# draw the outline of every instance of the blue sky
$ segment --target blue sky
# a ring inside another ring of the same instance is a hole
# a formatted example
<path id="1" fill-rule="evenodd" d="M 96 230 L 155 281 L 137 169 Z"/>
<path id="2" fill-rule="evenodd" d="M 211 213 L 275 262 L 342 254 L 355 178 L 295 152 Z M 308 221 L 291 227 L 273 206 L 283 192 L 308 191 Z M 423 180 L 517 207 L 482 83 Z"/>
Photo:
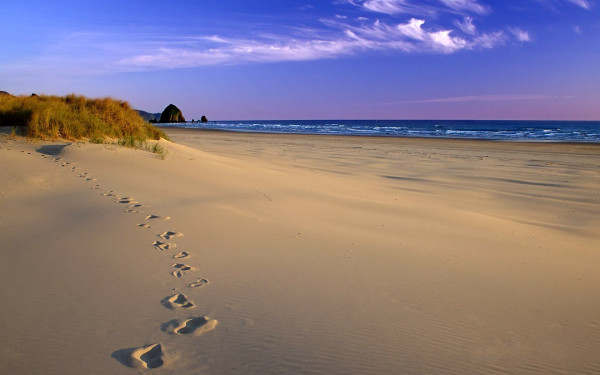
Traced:
<path id="1" fill-rule="evenodd" d="M 93 97 L 109 96 L 127 100 L 136 108 L 158 113 L 171 102 L 181 108 L 188 119 L 206 115 L 211 119 L 531 119 L 600 120 L 600 4 L 593 0 L 530 0 L 508 1 L 486 0 L 249 0 L 112 1 L 86 2 L 79 1 L 3 0 L 0 6 L 4 19 L 0 27 L 0 89 L 16 94 L 44 93 L 61 95 L 75 93 Z"/>

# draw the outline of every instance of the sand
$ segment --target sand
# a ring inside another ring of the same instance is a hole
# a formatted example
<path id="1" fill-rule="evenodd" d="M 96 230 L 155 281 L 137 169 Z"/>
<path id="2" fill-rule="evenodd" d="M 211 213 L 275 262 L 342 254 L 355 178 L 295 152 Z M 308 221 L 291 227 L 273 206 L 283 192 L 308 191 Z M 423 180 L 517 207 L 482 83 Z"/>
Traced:
<path id="1" fill-rule="evenodd" d="M 171 374 L 600 374 L 600 271 L 600 145 L 514 143 L 450 140 L 244 134 L 168 129 L 172 142 L 161 141 L 169 151 L 164 161 L 148 152 L 107 145 L 56 142 L 36 142 L 0 136 L 0 374 L 131 374 L 140 372 Z"/>

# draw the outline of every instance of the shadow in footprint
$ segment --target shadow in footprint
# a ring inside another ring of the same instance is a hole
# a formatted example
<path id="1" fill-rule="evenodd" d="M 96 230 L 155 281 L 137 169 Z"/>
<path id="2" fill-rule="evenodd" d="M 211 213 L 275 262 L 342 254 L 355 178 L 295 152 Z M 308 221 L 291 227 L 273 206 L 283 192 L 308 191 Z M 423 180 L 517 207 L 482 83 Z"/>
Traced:
<path id="1" fill-rule="evenodd" d="M 137 348 L 133 348 L 121 349 L 114 352 L 110 355 L 122 364 L 129 367 L 141 369 L 151 369 L 160 367 L 164 364 L 162 347 L 160 343 L 150 345 Z"/>
<path id="2" fill-rule="evenodd" d="M 163 217 L 158 215 L 151 214 L 147 216 L 146 215 L 145 220 L 169 220 L 172 219 L 168 216 Z"/>
<path id="3" fill-rule="evenodd" d="M 127 197 L 122 197 L 117 200 L 117 203 L 124 204 L 136 204 L 139 202 L 136 202 L 133 198 Z"/>
<path id="4" fill-rule="evenodd" d="M 166 240 L 170 240 L 171 238 L 182 237 L 183 235 L 183 233 L 175 232 L 171 231 L 167 231 L 157 236 Z"/>
<path id="5" fill-rule="evenodd" d="M 46 155 L 55 156 L 60 154 L 64 148 L 72 144 L 70 143 L 66 143 L 68 144 L 58 145 L 48 145 L 42 146 L 36 149 L 36 152 Z"/>
<path id="6" fill-rule="evenodd" d="M 157 249 L 161 251 L 166 251 L 177 246 L 176 244 L 168 243 L 164 243 L 160 241 L 154 241 L 152 245 Z"/>
<path id="7" fill-rule="evenodd" d="M 179 308 L 190 308 L 194 307 L 194 304 L 188 300 L 186 296 L 180 293 L 164 298 L 161 302 L 164 306 L 172 310 Z"/>
<path id="8" fill-rule="evenodd" d="M 199 335 L 210 331 L 214 329 L 218 322 L 215 320 L 205 316 L 199 316 L 190 318 L 184 321 L 176 327 L 174 328 L 173 333 L 182 335 L 186 335 L 190 334 Z"/>
<path id="9" fill-rule="evenodd" d="M 181 322 L 177 319 L 174 319 L 170 320 L 161 324 L 160 329 L 163 332 L 168 332 L 172 333 L 174 328 L 177 327 L 180 323 Z"/>
<path id="10" fill-rule="evenodd" d="M 176 263 L 178 264 L 173 264 L 172 267 L 176 269 L 171 273 L 174 277 L 181 278 L 184 276 L 187 271 L 192 271 L 196 269 L 186 264 Z"/>
<path id="11" fill-rule="evenodd" d="M 206 279 L 202 278 L 203 279 L 198 279 L 198 280 L 190 284 L 189 285 L 190 288 L 196 288 L 201 287 L 208 284 L 210 282 Z"/>

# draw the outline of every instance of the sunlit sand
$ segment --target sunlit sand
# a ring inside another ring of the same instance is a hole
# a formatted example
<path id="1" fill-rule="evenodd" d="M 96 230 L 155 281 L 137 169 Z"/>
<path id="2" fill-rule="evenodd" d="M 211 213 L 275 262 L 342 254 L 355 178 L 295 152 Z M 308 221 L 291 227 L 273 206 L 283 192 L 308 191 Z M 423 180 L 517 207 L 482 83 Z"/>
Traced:
<path id="1" fill-rule="evenodd" d="M 243 134 L 168 129 L 172 142 L 160 141 L 169 152 L 163 161 L 150 152 L 108 145 L 31 142 L 0 138 L 0 235 L 0 315 L 0 373 L 132 374 L 138 371 L 171 374 L 600 374 L 600 301 L 597 297 L 600 280 L 600 146 L 589 144 L 541 144 L 421 139 Z"/>

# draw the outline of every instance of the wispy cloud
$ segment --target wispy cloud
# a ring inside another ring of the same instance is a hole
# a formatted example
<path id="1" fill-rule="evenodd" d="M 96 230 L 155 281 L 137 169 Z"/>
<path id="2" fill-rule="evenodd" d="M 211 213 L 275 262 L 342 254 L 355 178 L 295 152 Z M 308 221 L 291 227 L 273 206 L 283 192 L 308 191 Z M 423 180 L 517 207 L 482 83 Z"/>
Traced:
<path id="1" fill-rule="evenodd" d="M 197 37 L 197 45 L 165 47 L 163 42 L 147 51 L 120 60 L 116 65 L 124 69 L 162 69 L 259 62 L 300 61 L 334 58 L 341 56 L 353 55 L 367 51 L 376 51 L 393 50 L 408 52 L 451 53 L 461 50 L 483 49 L 492 48 L 505 42 L 506 38 L 503 32 L 485 33 L 462 36 L 455 35 L 455 31 L 450 29 L 427 28 L 425 20 L 414 18 L 405 23 L 388 24 L 379 20 L 369 23 L 361 22 L 357 24 L 346 23 L 345 19 L 335 19 L 321 20 L 329 29 L 319 38 L 298 38 L 290 36 L 271 36 L 267 38 L 246 39 L 242 38 L 227 38 L 219 36 Z M 214 42 L 211 46 L 202 42 Z"/>
<path id="2" fill-rule="evenodd" d="M 489 12 L 489 7 L 479 4 L 477 0 L 440 0 L 442 4 L 455 11 L 468 12 L 479 14 L 485 14 Z"/>
<path id="3" fill-rule="evenodd" d="M 424 1 L 410 0 L 348 0 L 351 4 L 362 7 L 370 11 L 389 14 L 431 15 L 437 13 L 449 12 L 458 13 L 466 13 L 485 14 L 489 12 L 489 8 L 487 6 L 480 4 L 478 0 L 428 0 Z M 584 0 L 572 0 L 575 1 L 586 1 Z"/>
<path id="4" fill-rule="evenodd" d="M 587 10 L 591 10 L 592 6 L 592 2 L 589 0 L 534 0 L 552 8 L 555 9 L 554 4 L 562 4 L 566 3 L 575 5 Z"/>
<path id="5" fill-rule="evenodd" d="M 588 10 L 591 8 L 591 4 L 590 1 L 586 0 L 566 0 L 566 1 L 574 4 L 580 7 Z"/>
<path id="6" fill-rule="evenodd" d="M 391 103 L 384 103 L 384 105 L 403 104 L 432 103 L 447 103 L 470 102 L 493 102 L 516 101 L 542 100 L 547 99 L 553 99 L 557 97 L 553 96 L 543 95 L 511 94 L 502 94 L 500 95 L 487 95 L 467 96 L 463 96 L 439 98 L 416 100 L 395 102 Z"/>
<path id="7" fill-rule="evenodd" d="M 430 53 L 449 54 L 467 50 L 478 50 L 495 48 L 512 39 L 527 43 L 533 39 L 529 32 L 519 27 L 492 29 L 486 28 L 483 20 L 493 10 L 481 0 L 337 0 L 335 9 L 328 17 L 314 22 L 308 27 L 301 24 L 293 25 L 271 24 L 253 28 L 251 32 L 234 34 L 240 27 L 215 34 L 175 35 L 165 36 L 152 29 L 134 33 L 122 29 L 113 33 L 71 33 L 54 46 L 47 46 L 44 56 L 37 61 L 54 62 L 59 70 L 69 63 L 84 71 L 87 66 L 90 72 L 140 71 L 200 67 L 204 66 L 330 59 L 380 51 L 397 51 L 407 53 Z M 535 0 L 569 2 L 585 8 L 590 6 L 589 0 Z M 18 72 L 17 63 L 11 69 Z"/>
<path id="8" fill-rule="evenodd" d="M 518 41 L 523 42 L 527 42 L 531 41 L 531 36 L 529 32 L 524 30 L 520 28 L 509 28 L 509 30 L 515 37 Z"/>
<path id="9" fill-rule="evenodd" d="M 454 21 L 454 25 L 458 27 L 460 30 L 466 34 L 474 35 L 476 32 L 476 28 L 474 24 L 473 23 L 473 18 L 466 16 L 462 21 L 460 20 L 456 20 Z"/>

